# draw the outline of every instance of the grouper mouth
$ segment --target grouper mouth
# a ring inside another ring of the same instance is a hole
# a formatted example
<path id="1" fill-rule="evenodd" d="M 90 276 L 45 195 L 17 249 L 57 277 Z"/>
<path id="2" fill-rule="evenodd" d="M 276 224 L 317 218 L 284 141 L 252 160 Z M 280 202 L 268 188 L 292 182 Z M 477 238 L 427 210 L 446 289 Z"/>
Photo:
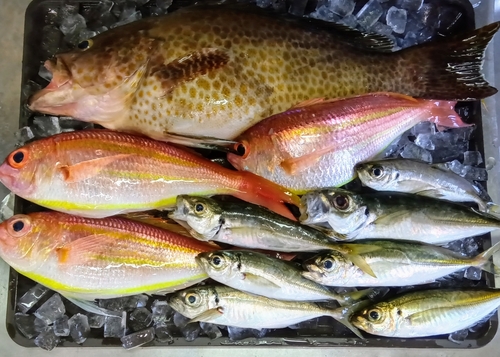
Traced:
<path id="1" fill-rule="evenodd" d="M 35 93 L 28 99 L 28 106 L 31 111 L 57 115 L 71 115 L 70 113 L 73 106 L 73 99 L 71 95 L 72 84 L 71 73 L 62 57 L 58 55 L 52 59 L 45 61 L 44 66 L 52 75 L 52 78 L 50 82 L 46 87 Z"/>

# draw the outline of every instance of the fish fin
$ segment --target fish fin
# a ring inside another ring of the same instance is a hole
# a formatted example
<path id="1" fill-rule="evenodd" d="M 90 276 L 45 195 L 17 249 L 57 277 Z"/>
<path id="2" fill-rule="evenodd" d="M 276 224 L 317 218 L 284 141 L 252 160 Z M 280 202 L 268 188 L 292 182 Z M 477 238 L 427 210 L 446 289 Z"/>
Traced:
<path id="1" fill-rule="evenodd" d="M 360 300 L 374 292 L 374 288 L 367 288 L 369 289 L 365 289 L 348 293 L 340 295 L 341 301 L 343 302 L 338 302 L 342 305 L 340 306 L 345 306 L 345 304 L 350 305 L 354 303 L 359 300 Z"/>
<path id="2" fill-rule="evenodd" d="M 319 98 L 315 98 L 309 99 L 294 105 L 288 110 L 293 109 L 294 109 L 311 106 L 317 104 L 324 102 L 325 102 L 325 98 L 323 97 Z"/>
<path id="3" fill-rule="evenodd" d="M 208 310 L 195 317 L 189 321 L 189 323 L 200 322 L 210 322 L 219 317 L 223 314 L 223 308 L 221 307 L 216 307 L 218 308 L 210 309 Z"/>
<path id="4" fill-rule="evenodd" d="M 77 264 L 81 264 L 91 259 L 87 253 L 94 253 L 95 255 L 106 254 L 110 256 L 117 251 L 112 248 L 116 246 L 117 240 L 106 234 L 95 234 L 76 239 L 62 246 L 55 249 L 55 251 L 58 257 L 58 262 L 63 265 L 67 263 Z"/>
<path id="5" fill-rule="evenodd" d="M 244 278 L 243 279 L 251 282 L 257 285 L 264 287 L 269 290 L 281 290 L 281 287 L 277 285 L 271 281 L 263 277 L 259 276 L 249 273 L 243 273 Z"/>
<path id="6" fill-rule="evenodd" d="M 355 265 L 365 273 L 377 279 L 377 277 L 369 265 L 364 259 L 361 255 L 367 253 L 376 251 L 382 249 L 381 247 L 375 245 L 365 244 L 348 244 L 344 245 L 341 245 L 338 247 L 331 248 L 338 251 L 341 253 Z"/>
<path id="7" fill-rule="evenodd" d="M 414 95 L 422 98 L 460 101 L 482 99 L 497 93 L 497 89 L 489 85 L 481 72 L 486 47 L 500 27 L 500 22 L 495 22 L 476 30 L 413 47 L 400 51 L 399 54 L 407 65 L 408 72 L 405 79 L 416 84 L 421 89 Z M 416 77 L 415 73 L 420 73 Z"/>
<path id="8" fill-rule="evenodd" d="M 369 306 L 373 303 L 369 300 L 364 300 L 357 303 L 348 306 L 344 306 L 331 311 L 328 315 L 332 317 L 336 320 L 341 323 L 348 328 L 360 338 L 365 340 L 361 333 L 350 321 L 353 314 Z"/>
<path id="9" fill-rule="evenodd" d="M 358 255 L 354 255 L 346 254 L 346 258 L 348 259 L 355 265 L 365 273 L 375 278 L 377 278 L 377 277 L 369 265 L 362 257 Z"/>
<path id="10" fill-rule="evenodd" d="M 239 186 L 236 192 L 231 193 L 236 197 L 251 203 L 266 207 L 271 210 L 281 215 L 294 221 L 297 220 L 290 211 L 283 203 L 293 204 L 300 208 L 302 204 L 299 197 L 287 189 L 279 185 L 247 171 L 240 171 L 233 174 L 238 176 Z"/>
<path id="11" fill-rule="evenodd" d="M 147 224 L 163 229 L 191 238 L 191 236 L 187 229 L 180 225 L 176 223 L 172 220 L 157 216 L 155 213 L 141 212 L 134 212 L 126 214 L 119 216 L 127 219 L 142 223 Z"/>
<path id="12" fill-rule="evenodd" d="M 492 202 L 489 202 L 484 204 L 484 207 L 480 207 L 484 212 L 488 214 L 497 217 L 495 218 L 500 218 L 500 205 L 498 205 Z"/>
<path id="13" fill-rule="evenodd" d="M 171 92 L 177 86 L 182 83 L 190 81 L 200 76 L 225 66 L 229 61 L 230 58 L 228 53 L 225 49 L 215 48 L 205 48 L 198 51 L 187 54 L 159 67 L 151 67 L 151 73 L 162 83 L 162 91 L 164 96 Z"/>
<path id="14" fill-rule="evenodd" d="M 288 175 L 294 175 L 303 171 L 313 166 L 320 160 L 322 156 L 334 150 L 334 147 L 325 147 L 308 154 L 298 157 L 293 157 L 285 159 L 280 163 L 280 165 Z"/>
<path id="15" fill-rule="evenodd" d="M 414 193 L 418 194 L 417 195 L 435 198 L 437 199 L 441 199 L 445 196 L 437 189 L 429 189 L 425 190 L 422 190 Z"/>
<path id="16" fill-rule="evenodd" d="M 383 226 L 389 226 L 389 227 L 393 225 L 395 220 L 396 220 L 400 217 L 404 216 L 408 214 L 408 212 L 402 211 L 397 211 L 377 218 L 370 224 L 373 224 Z"/>
<path id="17" fill-rule="evenodd" d="M 195 148 L 214 150 L 218 151 L 227 152 L 234 152 L 233 148 L 238 142 L 230 140 L 220 139 L 212 137 L 198 136 L 192 136 L 169 133 L 165 132 L 163 135 L 164 141 L 171 143 L 185 146 Z"/>
<path id="18" fill-rule="evenodd" d="M 59 165 L 58 169 L 62 172 L 65 182 L 71 183 L 80 182 L 98 175 L 100 171 L 108 165 L 118 160 L 130 157 L 132 154 L 117 154 L 119 155 L 108 156 L 100 158 L 85 161 L 72 165 Z"/>
<path id="19" fill-rule="evenodd" d="M 75 305 L 84 310 L 88 312 L 103 316 L 122 317 L 122 313 L 120 312 L 112 311 L 101 307 L 95 304 L 95 302 L 81 299 L 79 299 L 72 297 L 68 297 L 63 295 L 65 298 Z"/>
<path id="20" fill-rule="evenodd" d="M 488 249 L 477 256 L 473 260 L 473 265 L 479 267 L 484 270 L 494 274 L 498 276 L 500 269 L 491 262 L 490 260 L 494 254 L 500 250 L 500 242 L 498 242 Z"/>

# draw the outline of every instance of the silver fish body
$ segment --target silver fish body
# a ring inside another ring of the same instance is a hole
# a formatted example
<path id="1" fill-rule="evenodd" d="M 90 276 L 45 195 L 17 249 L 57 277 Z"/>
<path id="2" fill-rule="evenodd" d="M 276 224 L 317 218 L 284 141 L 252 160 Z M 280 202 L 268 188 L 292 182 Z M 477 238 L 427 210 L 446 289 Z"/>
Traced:
<path id="1" fill-rule="evenodd" d="M 331 286 L 360 287 L 365 286 L 408 286 L 429 283 L 459 270 L 472 266 L 480 267 L 486 270 L 496 270 L 490 263 L 491 256 L 500 249 L 500 242 L 474 258 L 463 257 L 458 254 L 443 248 L 426 244 L 381 240 L 376 240 L 363 243 L 376 249 L 360 254 L 364 261 L 370 266 L 376 277 L 367 274 L 356 266 L 346 257 L 335 251 L 322 253 L 304 263 L 304 267 L 309 271 L 303 273 L 303 276 L 320 284 Z"/>
<path id="2" fill-rule="evenodd" d="M 264 249 L 285 252 L 305 252 L 331 248 L 333 243 L 327 235 L 313 228 L 305 226 L 281 216 L 259 206 L 255 205 L 217 201 L 212 199 L 181 195 L 177 197 L 176 209 L 168 216 L 187 228 L 194 237 L 200 240 L 211 240 L 251 249 Z"/>
<path id="3" fill-rule="evenodd" d="M 389 159 L 359 164 L 356 167 L 356 171 L 363 185 L 378 191 L 388 191 L 409 193 L 436 198 L 453 202 L 471 202 L 476 203 L 481 211 L 488 211 L 488 203 L 480 197 L 478 188 L 473 184 L 464 178 L 440 165 L 432 165 L 427 163 L 414 160 L 402 159 Z"/>
<path id="4" fill-rule="evenodd" d="M 301 276 L 302 271 L 290 263 L 274 258 L 269 257 L 265 254 L 249 251 L 232 251 L 217 251 L 210 254 L 201 254 L 197 256 L 196 260 L 209 276 L 218 282 L 236 289 L 274 299 L 290 301 L 316 301 L 334 299 L 343 301 L 342 297 L 319 284 L 305 278 Z"/>
<path id="5" fill-rule="evenodd" d="M 440 289 L 436 290 L 427 290 L 409 293 L 375 304 L 353 315 L 350 320 L 356 327 L 371 334 L 388 337 L 411 338 L 432 336 L 451 333 L 470 327 L 490 314 L 500 306 L 500 290 L 490 289 L 459 289 Z"/>
<path id="6" fill-rule="evenodd" d="M 303 321 L 322 316 L 330 316 L 345 324 L 349 324 L 342 310 L 338 309 L 332 310 L 313 302 L 281 301 L 239 291 L 229 287 L 221 286 L 204 286 L 191 288 L 175 293 L 168 302 L 173 309 L 194 321 L 206 322 L 236 327 L 260 329 L 267 328 L 283 328 Z"/>
<path id="7" fill-rule="evenodd" d="M 344 235 L 348 239 L 397 239 L 415 241 L 432 244 L 442 244 L 467 237 L 488 233 L 500 227 L 500 220 L 493 216 L 478 213 L 471 209 L 458 204 L 425 197 L 405 194 L 394 194 L 382 193 L 361 195 L 340 189 L 326 189 L 307 193 L 302 197 L 303 207 L 300 220 L 303 224 L 314 225 L 326 225 L 332 230 L 332 236 L 339 236 Z"/>

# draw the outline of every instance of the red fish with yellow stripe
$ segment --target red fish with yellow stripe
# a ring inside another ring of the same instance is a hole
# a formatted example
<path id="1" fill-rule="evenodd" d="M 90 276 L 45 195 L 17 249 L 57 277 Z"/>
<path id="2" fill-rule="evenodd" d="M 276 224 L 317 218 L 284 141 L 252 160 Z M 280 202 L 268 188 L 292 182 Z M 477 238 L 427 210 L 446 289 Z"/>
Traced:
<path id="1" fill-rule="evenodd" d="M 309 190 L 342 185 L 355 178 L 354 168 L 356 164 L 372 159 L 400 135 L 421 121 L 432 121 L 440 127 L 459 127 L 466 126 L 454 110 L 455 102 L 417 99 L 399 94 L 391 93 L 374 93 L 372 94 L 332 100 L 314 99 L 298 105 L 285 112 L 269 117 L 246 131 L 237 139 L 238 143 L 236 148 L 240 155 L 228 154 L 228 159 L 237 169 L 249 171 L 268 179 L 289 189 L 293 192 L 300 194 Z"/>
<path id="2" fill-rule="evenodd" d="M 55 210 L 85 217 L 100 218 L 124 213 L 166 208 L 174 206 L 177 195 L 184 194 L 207 196 L 219 194 L 232 195 L 247 201 L 265 206 L 284 215 L 292 216 L 282 202 L 300 205 L 298 198 L 283 188 L 251 173 L 243 173 L 230 170 L 208 160 L 193 152 L 168 144 L 137 136 L 103 130 L 92 130 L 61 134 L 33 142 L 12 152 L 0 167 L 0 181 L 16 195 L 42 206 Z"/>
<path id="3" fill-rule="evenodd" d="M 0 257 L 18 272 L 69 298 L 87 300 L 124 296 L 142 293 L 169 292 L 192 285 L 207 278 L 206 273 L 196 264 L 195 257 L 200 253 L 215 250 L 216 246 L 166 230 L 146 224 L 122 218 L 111 218 L 99 219 L 83 218 L 56 212 L 41 212 L 27 215 L 17 215 L 0 224 Z"/>

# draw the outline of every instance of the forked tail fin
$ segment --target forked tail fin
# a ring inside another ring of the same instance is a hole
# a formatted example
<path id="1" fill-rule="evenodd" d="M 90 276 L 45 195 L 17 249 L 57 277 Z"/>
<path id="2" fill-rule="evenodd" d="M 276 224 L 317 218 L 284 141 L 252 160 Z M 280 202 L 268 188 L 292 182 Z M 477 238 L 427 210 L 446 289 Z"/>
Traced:
<path id="1" fill-rule="evenodd" d="M 401 51 L 399 65 L 407 68 L 407 75 L 402 78 L 401 88 L 407 88 L 404 92 L 415 97 L 431 99 L 452 100 L 457 101 L 482 99 L 497 93 L 497 89 L 489 85 L 481 73 L 486 47 L 500 27 L 500 22 L 495 22 L 474 31 L 413 47 Z"/>

